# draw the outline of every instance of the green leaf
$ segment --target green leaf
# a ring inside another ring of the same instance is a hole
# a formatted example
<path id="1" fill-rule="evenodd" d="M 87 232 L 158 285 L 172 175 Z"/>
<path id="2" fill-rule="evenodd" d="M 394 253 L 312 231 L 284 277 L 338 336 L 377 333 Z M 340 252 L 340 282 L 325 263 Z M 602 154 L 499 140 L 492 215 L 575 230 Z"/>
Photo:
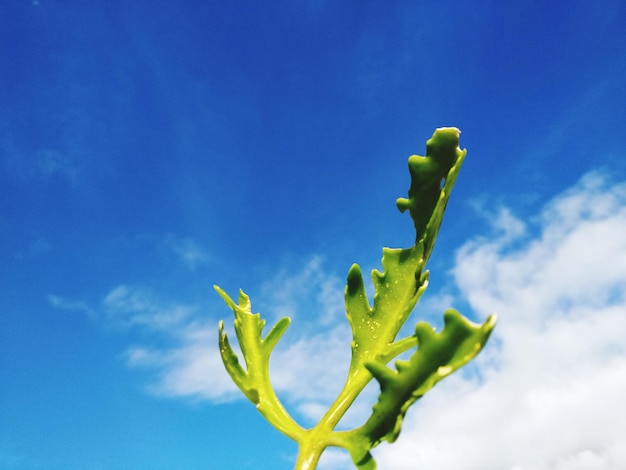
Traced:
<path id="1" fill-rule="evenodd" d="M 352 328 L 352 358 L 351 369 L 355 370 L 360 367 L 367 361 L 386 354 L 394 341 L 397 334 L 428 284 L 428 273 L 421 272 L 424 261 L 418 248 L 404 250 L 385 248 L 382 263 L 384 272 L 375 270 L 371 273 L 375 289 L 374 308 L 370 307 L 364 287 L 363 280 L 359 266 L 355 264 L 350 268 L 345 294 L 345 298 L 347 317 Z"/>
<path id="2" fill-rule="evenodd" d="M 381 362 L 371 362 L 365 365 L 380 384 L 381 390 L 377 404 L 373 408 L 372 415 L 365 425 L 356 432 L 367 436 L 373 447 L 383 439 L 393 443 L 399 435 L 403 418 L 410 406 L 432 388 L 438 382 L 467 363 L 479 353 L 488 339 L 496 323 L 495 315 L 490 316 L 482 325 L 472 323 L 455 310 L 449 309 L 444 314 L 444 329 L 438 334 L 425 322 L 418 323 L 415 332 L 419 347 L 408 361 L 396 361 L 396 371 L 389 368 Z"/>
<path id="3" fill-rule="evenodd" d="M 227 371 L 234 382 L 243 393 L 272 424 L 282 432 L 296 440 L 302 435 L 303 430 L 286 411 L 280 402 L 271 385 L 269 371 L 269 359 L 273 349 L 290 324 L 290 318 L 281 318 L 263 340 L 262 331 L 266 322 L 260 318 L 260 314 L 252 314 L 250 299 L 242 290 L 239 294 L 239 302 L 235 303 L 220 287 L 214 285 L 215 289 L 233 311 L 235 317 L 234 326 L 239 345 L 246 364 L 245 370 L 241 365 L 237 355 L 231 346 L 224 328 L 223 321 L 219 325 L 219 344 L 221 356 Z"/>
<path id="4" fill-rule="evenodd" d="M 411 182 L 408 199 L 400 198 L 395 202 L 401 212 L 409 211 L 416 230 L 416 243 L 427 236 L 434 242 L 450 193 L 467 152 L 458 148 L 460 132 L 458 128 L 450 128 L 438 128 L 427 142 L 426 147 L 427 151 L 425 156 L 412 155 L 408 161 Z"/>

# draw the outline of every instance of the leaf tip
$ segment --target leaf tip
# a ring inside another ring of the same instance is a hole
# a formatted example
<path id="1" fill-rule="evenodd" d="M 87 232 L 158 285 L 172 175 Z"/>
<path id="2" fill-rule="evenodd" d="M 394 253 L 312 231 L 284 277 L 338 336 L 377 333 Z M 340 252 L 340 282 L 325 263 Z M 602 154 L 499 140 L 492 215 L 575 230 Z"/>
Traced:
<path id="1" fill-rule="evenodd" d="M 355 263 L 350 268 L 348 272 L 347 277 L 346 293 L 349 295 L 354 295 L 360 291 L 363 287 L 363 282 L 362 273 L 359 265 Z"/>

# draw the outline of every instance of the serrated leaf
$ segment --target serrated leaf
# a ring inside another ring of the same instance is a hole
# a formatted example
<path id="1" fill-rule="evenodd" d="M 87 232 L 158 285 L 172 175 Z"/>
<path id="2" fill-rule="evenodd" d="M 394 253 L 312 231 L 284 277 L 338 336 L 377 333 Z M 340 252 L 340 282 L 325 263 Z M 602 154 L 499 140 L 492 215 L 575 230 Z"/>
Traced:
<path id="1" fill-rule="evenodd" d="M 226 369 L 234 382 L 243 393 L 276 428 L 292 438 L 299 439 L 304 430 L 294 421 L 281 404 L 270 383 L 269 368 L 269 359 L 273 349 L 290 324 L 290 318 L 281 318 L 266 336 L 262 338 L 262 331 L 266 323 L 258 313 L 252 314 L 250 298 L 241 290 L 237 304 L 220 288 L 214 285 L 215 289 L 233 311 L 235 316 L 234 325 L 237 338 L 246 366 L 245 370 L 241 365 L 237 355 L 230 344 L 222 321 L 219 325 L 219 343 L 221 356 Z"/>
<path id="2" fill-rule="evenodd" d="M 430 238 L 434 240 L 451 190 L 461 165 L 466 155 L 466 150 L 462 150 L 458 147 L 460 132 L 458 128 L 438 128 L 426 144 L 426 156 L 412 155 L 408 161 L 411 183 L 409 190 L 408 198 L 399 198 L 396 202 L 398 209 L 402 212 L 409 210 L 411 218 L 413 219 L 416 232 L 416 243 L 426 237 L 428 227 L 431 231 Z"/>
<path id="3" fill-rule="evenodd" d="M 370 418 L 361 428 L 348 432 L 356 443 L 350 452 L 357 461 L 369 461 L 369 450 L 384 440 L 391 442 L 395 441 L 399 435 L 403 419 L 409 407 L 441 380 L 467 363 L 478 354 L 488 339 L 496 323 L 495 315 L 490 316 L 482 325 L 472 323 L 455 310 L 449 309 L 444 314 L 444 329 L 438 334 L 425 322 L 418 323 L 415 332 L 419 349 L 406 361 L 397 361 L 395 370 L 388 367 L 383 362 L 377 361 L 367 362 L 366 367 L 379 383 L 381 390 L 378 401 L 374 406 Z"/>
<path id="4" fill-rule="evenodd" d="M 352 328 L 353 337 L 352 346 L 352 362 L 355 367 L 386 352 L 427 286 L 429 276 L 421 271 L 425 262 L 421 256 L 421 245 L 407 250 L 384 248 L 382 257 L 383 272 L 373 270 L 372 279 L 375 287 L 374 306 L 370 308 L 365 291 L 361 272 L 358 265 L 353 265 L 349 272 L 347 286 L 345 292 L 345 299 L 347 316 Z"/>

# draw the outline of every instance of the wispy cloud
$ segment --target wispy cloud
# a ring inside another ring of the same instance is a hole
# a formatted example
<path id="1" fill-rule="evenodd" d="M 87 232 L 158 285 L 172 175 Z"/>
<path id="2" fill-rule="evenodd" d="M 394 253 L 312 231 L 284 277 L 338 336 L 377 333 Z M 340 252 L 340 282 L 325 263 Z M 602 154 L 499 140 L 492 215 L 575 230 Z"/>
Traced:
<path id="1" fill-rule="evenodd" d="M 125 285 L 119 285 L 110 291 L 102 301 L 103 310 L 110 322 L 116 325 L 125 326 L 139 325 L 154 330 L 165 330 L 180 327 L 193 311 L 195 307 L 164 301 L 158 298 L 152 291 Z"/>
<path id="2" fill-rule="evenodd" d="M 197 267 L 208 262 L 209 257 L 205 250 L 195 241 L 189 238 L 184 238 L 180 239 L 176 238 L 177 239 L 169 239 L 173 250 L 179 256 L 179 261 L 185 265 L 190 271 L 195 271 Z"/>
<path id="3" fill-rule="evenodd" d="M 227 374 L 222 363 L 217 345 L 217 323 L 203 324 L 194 322 L 185 326 L 178 330 L 170 332 L 176 337 L 177 344 L 170 348 L 164 349 L 151 346 L 131 346 L 126 352 L 127 363 L 131 367 L 147 368 L 157 372 L 156 379 L 148 385 L 148 390 L 154 394 L 174 398 L 182 398 L 194 400 L 210 400 L 218 403 L 239 398 L 236 388 Z"/>
<path id="4" fill-rule="evenodd" d="M 84 302 L 53 295 L 48 296 L 49 303 L 57 309 L 84 313 L 103 326 L 137 334 L 130 335 L 129 345 L 123 355 L 129 367 L 146 369 L 154 373 L 154 378 L 145 386 L 150 393 L 166 397 L 221 402 L 239 398 L 234 385 L 226 373 L 220 357 L 217 341 L 217 322 L 198 319 L 199 305 L 186 304 L 165 298 L 149 288 L 122 284 L 111 289 L 97 306 L 91 306 Z"/>
<path id="5" fill-rule="evenodd" d="M 383 468 L 403 468 L 544 470 L 587 469 L 615 470 L 626 467 L 626 452 L 622 449 L 626 436 L 626 414 L 622 401 L 626 390 L 626 276 L 626 184 L 612 184 L 600 173 L 590 173 L 573 188 L 546 204 L 539 217 L 522 220 L 509 214 L 495 221 L 496 237 L 471 240 L 459 251 L 454 271 L 455 279 L 463 294 L 477 312 L 499 311 L 500 319 L 493 342 L 477 359 L 482 379 L 459 376 L 448 379 L 422 400 L 421 406 L 409 413 L 401 439 L 392 446 L 381 446 L 376 453 Z M 526 228 L 533 225 L 540 232 L 535 238 L 523 239 Z M 501 226 L 504 219 L 510 220 L 510 231 Z"/>
<path id="6" fill-rule="evenodd" d="M 48 177 L 54 175 L 60 175 L 75 184 L 80 174 L 80 170 L 78 166 L 68 158 L 68 156 L 56 150 L 46 149 L 40 152 L 37 161 L 37 167 L 42 175 Z"/>
<path id="7" fill-rule="evenodd" d="M 291 263 L 278 269 L 276 275 L 262 284 L 261 291 L 260 307 L 269 316 L 276 319 L 288 316 L 296 321 L 304 323 L 315 323 L 321 326 L 334 324 L 343 318 L 345 312 L 343 306 L 343 280 L 334 273 L 325 269 L 323 256 L 314 255 L 298 264 Z"/>
<path id="8" fill-rule="evenodd" d="M 95 311 L 88 304 L 84 302 L 66 298 L 61 296 L 55 295 L 48 295 L 47 299 L 51 306 L 60 310 L 70 311 L 75 312 L 80 312 L 85 314 L 89 317 L 95 317 Z"/>
<path id="9" fill-rule="evenodd" d="M 147 390 L 154 394 L 173 398 L 177 397 L 193 400 L 211 400 L 217 402 L 228 401 L 238 397 L 235 386 L 227 375 L 221 360 L 217 343 L 217 323 L 197 319 L 198 306 L 184 304 L 161 298 L 151 290 L 125 285 L 119 285 L 110 291 L 102 301 L 102 310 L 106 322 L 115 326 L 129 328 L 138 328 L 147 333 L 158 333 L 160 338 L 166 337 L 167 346 L 163 346 L 161 341 L 151 341 L 149 334 L 143 343 L 133 342 L 124 353 L 128 366 L 132 368 L 143 368 L 155 372 L 155 377 L 147 386 Z"/>
<path id="10" fill-rule="evenodd" d="M 0 135 L 0 149 L 3 155 L 0 161 L 0 169 L 6 170 L 11 176 L 23 181 L 28 181 L 56 177 L 60 177 L 74 186 L 81 181 L 84 172 L 79 160 L 69 148 L 63 151 L 56 148 L 44 147 L 34 150 L 11 134 Z"/>

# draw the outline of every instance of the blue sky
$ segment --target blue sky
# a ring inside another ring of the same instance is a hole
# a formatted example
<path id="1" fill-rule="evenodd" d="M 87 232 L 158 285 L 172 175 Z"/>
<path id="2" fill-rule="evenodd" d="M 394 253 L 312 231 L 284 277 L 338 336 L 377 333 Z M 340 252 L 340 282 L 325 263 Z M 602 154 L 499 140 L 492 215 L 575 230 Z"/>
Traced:
<path id="1" fill-rule="evenodd" d="M 452 305 L 477 321 L 497 310 L 500 320 L 492 341 L 468 373 L 444 380 L 408 414 L 402 437 L 393 446 L 382 444 L 375 454 L 380 468 L 614 470 L 625 467 L 626 416 L 621 399 L 626 390 L 626 235 L 626 107 L 626 8 L 621 0 L 552 2 L 439 1 L 165 2 L 6 0 L 0 10 L 0 469 L 290 469 L 295 458 L 296 446 L 272 429 L 240 395 L 224 373 L 217 350 L 217 321 L 233 317 L 211 286 L 216 283 L 234 296 L 241 286 L 251 297 L 253 308 L 272 321 L 289 314 L 293 323 L 276 350 L 271 372 L 280 396 L 302 423 L 310 426 L 340 387 L 350 354 L 342 301 L 343 279 L 355 261 L 366 271 L 379 267 L 382 246 L 410 246 L 413 224 L 393 203 L 408 190 L 407 156 L 424 153 L 424 143 L 438 126 L 460 127 L 462 147 L 469 149 L 430 264 L 432 284 L 409 323 L 425 318 L 439 326 L 443 310 Z M 332 470 L 352 468 L 342 453 L 329 451 L 321 465 Z M 358 402 L 348 424 L 363 421 L 372 402 Z"/>

